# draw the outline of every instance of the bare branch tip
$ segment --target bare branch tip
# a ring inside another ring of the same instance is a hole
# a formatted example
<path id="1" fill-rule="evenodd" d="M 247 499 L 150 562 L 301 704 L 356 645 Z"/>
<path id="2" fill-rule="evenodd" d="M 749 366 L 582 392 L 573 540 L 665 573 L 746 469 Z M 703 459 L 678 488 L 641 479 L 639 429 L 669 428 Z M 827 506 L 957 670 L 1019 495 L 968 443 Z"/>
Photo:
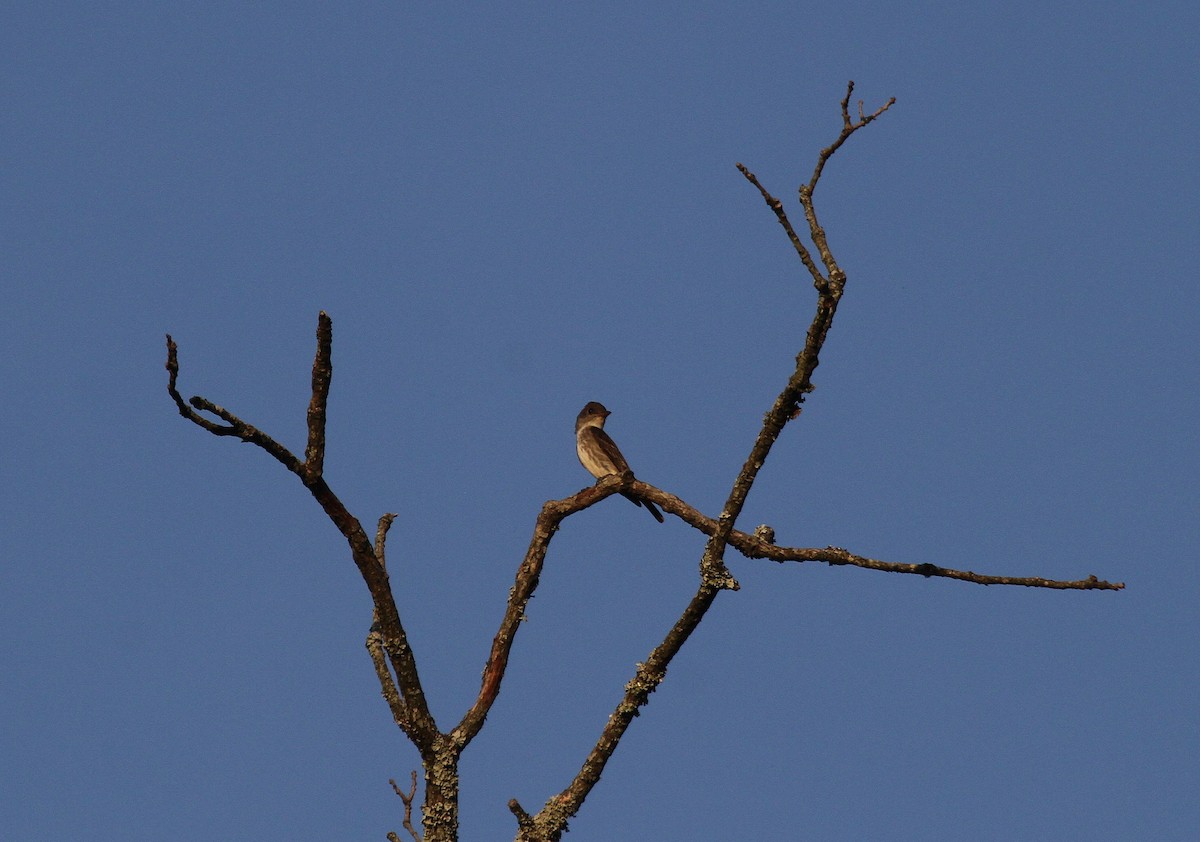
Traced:
<path id="1" fill-rule="evenodd" d="M 507 805 L 510 811 L 516 818 L 519 826 L 523 828 L 531 826 L 533 821 L 531 816 L 527 813 L 516 798 L 511 798 Z"/>
<path id="2" fill-rule="evenodd" d="M 381 566 L 386 569 L 385 554 L 386 538 L 391 526 L 397 515 L 394 513 L 386 513 L 379 518 L 374 548 L 376 557 Z"/>
<path id="3" fill-rule="evenodd" d="M 393 779 L 389 779 L 389 783 L 392 787 L 396 795 L 400 797 L 404 806 L 403 826 L 415 842 L 421 842 L 421 838 L 412 824 L 413 803 L 415 798 L 417 787 L 417 773 L 414 769 L 411 773 L 411 787 L 406 794 Z M 387 838 L 393 842 L 399 842 L 399 837 L 392 831 Z"/>
<path id="4" fill-rule="evenodd" d="M 167 355 L 166 368 L 171 375 L 171 385 L 174 386 L 175 379 L 178 373 L 177 345 L 169 333 L 166 336 Z"/>

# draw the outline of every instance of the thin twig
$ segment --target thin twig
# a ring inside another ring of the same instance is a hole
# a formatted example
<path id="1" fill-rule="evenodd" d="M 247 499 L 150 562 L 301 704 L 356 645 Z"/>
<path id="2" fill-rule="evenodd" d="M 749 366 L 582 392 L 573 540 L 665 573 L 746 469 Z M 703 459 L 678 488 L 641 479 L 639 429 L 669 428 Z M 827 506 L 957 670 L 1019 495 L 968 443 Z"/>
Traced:
<path id="1" fill-rule="evenodd" d="M 827 285 L 828 281 L 821 272 L 813 260 L 809 251 L 796 232 L 785 211 L 782 202 L 777 198 L 768 192 L 755 175 L 741 163 L 737 163 L 736 167 L 749 182 L 756 187 L 767 204 L 775 214 L 802 262 L 812 275 L 815 287 L 820 291 Z"/>
<path id="2" fill-rule="evenodd" d="M 407 793 L 400 789 L 394 779 L 388 779 L 396 795 L 400 797 L 404 806 L 404 815 L 402 827 L 410 834 L 415 842 L 421 842 L 421 838 L 413 826 L 412 821 L 413 804 L 417 787 L 417 773 L 414 769 L 411 773 L 411 787 Z M 389 839 L 397 835 L 389 833 Z"/>
<path id="3" fill-rule="evenodd" d="M 293 454 L 269 436 L 222 407 L 196 395 L 186 402 L 176 387 L 179 370 L 177 345 L 169 333 L 166 337 L 168 355 L 166 365 L 169 375 L 168 390 L 181 415 L 216 436 L 234 436 L 245 442 L 255 444 L 266 451 L 292 472 L 303 477 L 303 465 Z M 222 426 L 201 415 L 196 410 L 212 413 L 227 422 L 228 426 Z"/>
<path id="4" fill-rule="evenodd" d="M 869 115 L 863 114 L 863 102 L 859 100 L 859 119 L 857 123 L 853 122 L 849 113 L 849 105 L 855 84 L 852 79 L 848 84 L 846 94 L 840 103 L 843 126 L 842 130 L 837 139 L 829 146 L 821 150 L 812 176 L 808 184 L 808 192 L 811 194 L 820 178 L 825 165 L 832 156 L 852 134 L 875 120 L 890 108 L 896 101 L 896 97 L 891 97 L 885 104 Z"/>
<path id="5" fill-rule="evenodd" d="M 838 265 L 828 244 L 826 232 L 819 222 L 812 197 L 826 163 L 832 156 L 854 133 L 872 122 L 888 110 L 896 101 L 894 96 L 870 115 L 864 115 L 862 101 L 859 102 L 859 122 L 852 121 L 849 111 L 850 98 L 854 89 L 854 81 L 848 83 L 846 95 L 841 102 L 843 128 L 837 139 L 820 153 L 810 181 L 799 188 L 799 196 L 810 230 L 810 234 L 825 267 L 830 281 L 829 291 L 835 303 L 840 298 L 847 278 Z"/>

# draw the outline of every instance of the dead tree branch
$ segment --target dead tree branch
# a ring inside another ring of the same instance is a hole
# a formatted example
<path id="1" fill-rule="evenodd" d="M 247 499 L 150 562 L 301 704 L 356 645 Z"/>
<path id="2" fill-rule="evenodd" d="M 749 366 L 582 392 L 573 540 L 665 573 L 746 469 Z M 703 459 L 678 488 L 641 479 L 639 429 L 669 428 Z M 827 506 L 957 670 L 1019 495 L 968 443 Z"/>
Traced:
<path id="1" fill-rule="evenodd" d="M 450 774 L 457 762 L 457 750 L 446 744 L 429 709 L 417 668 L 417 663 L 399 615 L 382 558 L 385 535 L 392 518 L 381 520 L 374 546 L 361 525 L 323 479 L 326 410 L 332 375 L 332 321 L 323 310 L 318 318 L 317 345 L 312 374 L 312 392 L 307 413 L 308 436 L 304 463 L 271 437 L 210 400 L 196 395 L 186 402 L 178 390 L 178 348 L 172 337 L 167 334 L 168 391 L 182 416 L 217 436 L 232 436 L 262 448 L 298 477 L 348 542 L 352 557 L 372 596 L 374 621 L 366 642 L 386 700 L 396 722 L 421 753 L 427 769 L 435 767 L 442 770 L 442 783 L 453 786 L 451 791 L 427 780 L 424 816 L 436 827 L 426 829 L 429 842 L 454 839 L 457 835 L 457 773 Z M 199 413 L 208 411 L 226 423 L 221 425 Z"/>
<path id="2" fill-rule="evenodd" d="M 272 437 L 200 395 L 184 400 L 178 389 L 178 349 L 170 334 L 167 338 L 168 392 L 182 416 L 213 435 L 236 438 L 260 447 L 298 477 L 344 537 L 373 601 L 373 613 L 365 644 L 393 719 L 418 749 L 425 771 L 424 842 L 452 842 L 458 835 L 458 764 L 462 751 L 480 731 L 500 691 L 518 630 L 542 574 L 551 540 L 565 518 L 616 493 L 632 491 L 708 536 L 700 557 L 697 589 L 682 613 L 627 683 L 622 697 L 574 779 L 532 816 L 514 798 L 508 804 L 517 821 L 517 842 L 558 842 L 596 783 L 632 721 L 664 679 L 669 666 L 721 592 L 740 587 L 725 565 L 725 552 L 730 546 L 747 558 L 851 566 L 886 572 L 945 578 L 983 585 L 1016 585 L 1051 589 L 1120 590 L 1125 586 L 1091 577 L 1072 581 L 990 575 L 934 565 L 890 562 L 860 556 L 838 547 L 814 548 L 778 546 L 769 526 L 750 533 L 734 529 L 753 484 L 785 426 L 800 415 L 846 282 L 818 219 L 812 196 L 828 161 L 853 134 L 881 116 L 895 102 L 894 98 L 868 115 L 860 100 L 855 118 L 849 109 L 854 86 L 851 81 L 841 102 L 842 127 L 834 142 L 820 151 L 810 180 L 798 188 L 811 247 L 799 236 L 782 203 L 740 162 L 736 167 L 757 191 L 784 229 L 817 293 L 816 308 L 791 375 L 771 406 L 717 518 L 710 518 L 675 496 L 635 479 L 632 474 L 609 476 L 567 498 L 543 504 L 484 665 L 479 694 L 451 731 L 440 732 L 426 700 L 412 651 L 392 591 L 385 561 L 386 535 L 398 515 L 387 513 L 379 520 L 373 541 L 324 480 L 327 408 L 332 378 L 332 323 L 325 311 L 319 314 L 310 399 L 306 415 L 307 437 L 303 461 Z M 422 842 L 411 822 L 416 772 L 407 794 L 391 781 L 405 808 L 403 826 L 413 839 Z"/>
<path id="3" fill-rule="evenodd" d="M 735 590 L 739 586 L 724 564 L 724 552 L 757 475 L 786 423 L 798 416 L 805 395 L 812 390 L 811 377 L 819 362 L 819 355 L 833 320 L 846 278 L 833 257 L 824 231 L 819 225 L 811 197 L 826 162 L 851 135 L 887 110 L 892 100 L 872 115 L 854 122 L 849 119 L 848 105 L 854 82 L 850 83 L 842 105 L 843 127 L 836 141 L 820 153 L 811 181 L 800 189 L 801 202 L 809 225 L 809 232 L 828 274 L 824 276 L 796 232 L 781 202 L 769 193 L 746 167 L 738 163 L 738 169 L 758 190 L 780 223 L 812 278 L 818 294 L 817 308 L 791 377 L 764 418 L 764 422 L 711 533 L 700 560 L 700 581 L 696 592 L 676 622 L 637 670 L 576 777 L 563 791 L 550 798 L 528 826 L 518 826 L 518 842 L 556 842 L 591 791 L 630 723 L 665 677 L 670 662 L 686 642 L 722 590 Z M 514 801 L 509 809 L 521 809 Z"/>
<path id="4" fill-rule="evenodd" d="M 413 804 L 417 787 L 417 773 L 414 769 L 411 774 L 411 786 L 407 793 L 400 788 L 394 779 L 390 779 L 389 783 L 397 796 L 401 798 L 404 808 L 403 822 L 402 826 L 410 835 L 415 842 L 423 842 L 412 823 L 412 816 Z M 399 836 L 393 832 L 388 834 L 389 842 L 399 842 Z"/>
<path id="5" fill-rule="evenodd" d="M 840 547 L 811 548 L 780 546 L 771 540 L 735 529 L 730 533 L 728 543 L 744 556 L 753 559 L 766 559 L 778 562 L 821 562 L 834 566 L 852 566 L 885 572 L 945 578 L 983 585 L 1010 585 L 1065 590 L 1122 590 L 1125 583 L 1113 583 L 1090 576 L 1080 580 L 1055 580 L 1038 577 L 1017 577 L 982 574 L 924 563 L 902 563 L 883 561 L 858 555 Z M 649 499 L 665 512 L 673 514 L 703 533 L 713 535 L 719 524 L 717 520 L 708 517 L 676 496 L 641 481 L 635 480 L 629 484 L 629 489 L 639 496 Z"/>

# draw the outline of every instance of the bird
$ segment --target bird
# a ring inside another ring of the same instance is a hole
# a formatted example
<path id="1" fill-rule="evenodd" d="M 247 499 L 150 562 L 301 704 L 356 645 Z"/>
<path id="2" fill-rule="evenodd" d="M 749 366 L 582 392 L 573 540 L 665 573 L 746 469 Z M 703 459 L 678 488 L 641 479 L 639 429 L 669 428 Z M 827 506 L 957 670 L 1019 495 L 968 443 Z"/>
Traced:
<path id="1" fill-rule="evenodd" d="M 612 439 L 603 429 L 606 418 L 611 414 L 601 403 L 593 401 L 586 404 L 577 416 L 576 425 L 577 456 L 585 469 L 598 479 L 614 474 L 620 474 L 630 471 L 629 465 Z M 640 507 L 644 505 L 659 523 L 664 523 L 664 517 L 652 502 L 623 491 L 622 495 Z"/>

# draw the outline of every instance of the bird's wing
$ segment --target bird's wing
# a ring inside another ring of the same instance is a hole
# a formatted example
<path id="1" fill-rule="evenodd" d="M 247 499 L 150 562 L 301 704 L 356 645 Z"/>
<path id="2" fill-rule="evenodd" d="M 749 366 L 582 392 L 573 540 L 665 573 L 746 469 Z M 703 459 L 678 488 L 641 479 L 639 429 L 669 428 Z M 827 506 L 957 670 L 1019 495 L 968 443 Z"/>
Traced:
<path id="1" fill-rule="evenodd" d="M 619 474 L 631 469 L 615 443 L 608 434 L 599 428 L 591 428 L 594 433 L 595 442 L 611 462 Z"/>

